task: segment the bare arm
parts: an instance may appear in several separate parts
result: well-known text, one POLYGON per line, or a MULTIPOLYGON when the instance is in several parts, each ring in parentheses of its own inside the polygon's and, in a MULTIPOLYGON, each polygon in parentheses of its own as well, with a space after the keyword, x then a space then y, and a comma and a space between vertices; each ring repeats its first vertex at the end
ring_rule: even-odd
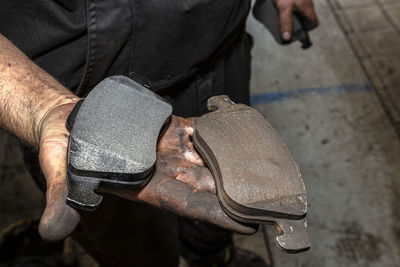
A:
POLYGON ((0 127, 4 128, 26 142, 36 147, 39 146, 41 124, 43 119, 49 111, 61 105, 78 101, 78 98, 33 62, 8 40, 4 36, 0 34, 0 127))
POLYGON ((39 158, 41 168, 47 182, 46 201, 46 207, 40 222, 39 231, 43 238, 50 240, 55 240, 70 234, 76 226, 80 219, 79 214, 64 203, 68 190, 66 178, 66 154, 69 133, 65 125, 67 117, 79 98, 73 94, 33 62, 8 40, 0 34, 0 127, 4 128, 27 143, 32 145, 40 151, 39 158))

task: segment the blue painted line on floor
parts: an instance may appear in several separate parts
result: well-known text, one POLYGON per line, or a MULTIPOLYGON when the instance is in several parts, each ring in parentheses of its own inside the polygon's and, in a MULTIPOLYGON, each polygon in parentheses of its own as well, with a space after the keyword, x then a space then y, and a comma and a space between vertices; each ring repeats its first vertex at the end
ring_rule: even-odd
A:
POLYGON ((255 94, 250 96, 250 102, 251 106, 256 106, 262 104, 272 103, 275 102, 279 102, 285 99, 288 99, 307 94, 317 94, 324 95, 334 93, 338 93, 361 92, 367 92, 372 90, 372 87, 368 84, 345 84, 343 85, 333 86, 321 88, 306 88, 288 91, 276 92, 271 92, 259 94, 255 94))

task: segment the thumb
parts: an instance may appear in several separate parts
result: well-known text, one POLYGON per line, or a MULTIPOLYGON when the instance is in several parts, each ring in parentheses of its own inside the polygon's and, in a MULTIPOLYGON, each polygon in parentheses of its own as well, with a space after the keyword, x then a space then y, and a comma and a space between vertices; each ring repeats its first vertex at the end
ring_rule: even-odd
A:
POLYGON ((40 221, 39 228, 39 233, 42 238, 47 241, 57 241, 62 239, 66 237, 71 234, 76 227, 79 222, 80 217, 77 211, 70 207, 65 203, 68 191, 68 187, 64 184, 60 184, 53 185, 47 190, 46 197, 47 201, 45 210, 40 221))
POLYGON ((46 117, 42 124, 41 131, 39 160, 42 171, 46 179, 47 186, 46 199, 46 206, 39 225, 39 233, 44 240, 51 241, 56 241, 62 239, 71 234, 79 222, 80 217, 78 212, 66 204, 66 198, 68 193, 67 176, 66 172, 67 168, 66 163, 68 140, 69 133, 65 126, 66 118, 74 106, 69 104, 54 108, 46 117))

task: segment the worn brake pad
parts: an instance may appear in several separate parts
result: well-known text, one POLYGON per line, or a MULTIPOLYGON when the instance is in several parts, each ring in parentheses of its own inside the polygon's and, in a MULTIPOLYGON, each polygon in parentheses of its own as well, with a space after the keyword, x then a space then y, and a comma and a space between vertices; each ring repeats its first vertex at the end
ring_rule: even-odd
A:
POLYGON ((67 203, 76 208, 87 210, 96 210, 103 197, 95 192, 99 186, 110 187, 139 188, 146 184, 152 174, 156 159, 156 148, 158 138, 167 125, 172 112, 172 107, 163 99, 138 83, 124 76, 113 76, 102 81, 93 89, 84 101, 80 101, 74 108, 67 121, 67 126, 71 132, 68 153, 68 177, 69 193, 67 197, 67 203))
POLYGON ((195 146, 205 160, 213 175, 220 203, 227 215, 238 221, 246 223, 257 223, 276 222, 280 234, 276 239, 279 245, 287 251, 292 252, 307 250, 310 246, 306 231, 307 225, 305 218, 307 207, 305 186, 298 167, 291 154, 274 129, 264 117, 251 107, 241 104, 235 104, 226 96, 217 96, 208 99, 208 109, 214 111, 202 116, 197 120, 193 140, 195 146))

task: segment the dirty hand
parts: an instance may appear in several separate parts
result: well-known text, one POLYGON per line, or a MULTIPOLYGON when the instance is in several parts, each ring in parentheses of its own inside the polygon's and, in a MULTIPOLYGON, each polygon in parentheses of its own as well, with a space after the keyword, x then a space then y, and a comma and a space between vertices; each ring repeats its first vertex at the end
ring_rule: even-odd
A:
POLYGON ((280 29, 281 35, 283 39, 289 41, 292 37, 293 27, 293 23, 292 14, 294 11, 300 13, 305 18, 307 22, 305 26, 307 30, 311 30, 317 27, 319 23, 314 7, 312 0, 273 0, 278 8, 279 14, 279 19, 280 29))
MULTIPOLYGON (((254 233, 255 229, 238 223, 229 218, 222 210, 219 205, 212 176, 195 150, 189 136, 193 134, 195 120, 172 116, 171 122, 167 130, 160 139, 158 145, 156 169, 149 183, 143 188, 139 190, 112 190, 102 192, 115 194, 130 200, 143 202, 158 207, 170 210, 180 215, 201 220, 218 225, 227 229, 243 233, 254 233)), ((47 204, 39 226, 39 233, 45 240, 52 241, 64 238, 74 230, 80 219, 79 213, 65 203, 68 192, 66 169, 66 160, 69 132, 66 127, 66 119, 73 108, 74 104, 65 104, 50 111, 42 122, 40 128, 40 148, 39 159, 42 172, 46 178, 47 186, 46 198, 47 204)))
POLYGON ((67 152, 69 133, 66 127, 66 122, 67 118, 75 104, 66 104, 53 108, 42 120, 39 127, 39 160, 42 171, 46 179, 47 186, 46 199, 46 207, 41 219, 39 227, 39 232, 42 238, 49 241, 54 241, 59 240, 69 235, 76 227, 80 219, 78 212, 66 204, 66 199, 68 192, 68 188, 66 176, 67 164, 66 156, 67 152))
POLYGON ((193 144, 190 139, 194 130, 195 118, 185 118, 174 116, 172 117, 169 127, 160 139, 158 144, 156 168, 153 176, 147 185, 139 190, 113 190, 108 192, 130 200, 143 202, 158 207, 169 210, 182 216, 200 220, 217 225, 226 229, 247 234, 255 233, 255 228, 238 223, 227 216, 220 207, 216 193, 213 179, 200 156, 195 150, 193 144))

